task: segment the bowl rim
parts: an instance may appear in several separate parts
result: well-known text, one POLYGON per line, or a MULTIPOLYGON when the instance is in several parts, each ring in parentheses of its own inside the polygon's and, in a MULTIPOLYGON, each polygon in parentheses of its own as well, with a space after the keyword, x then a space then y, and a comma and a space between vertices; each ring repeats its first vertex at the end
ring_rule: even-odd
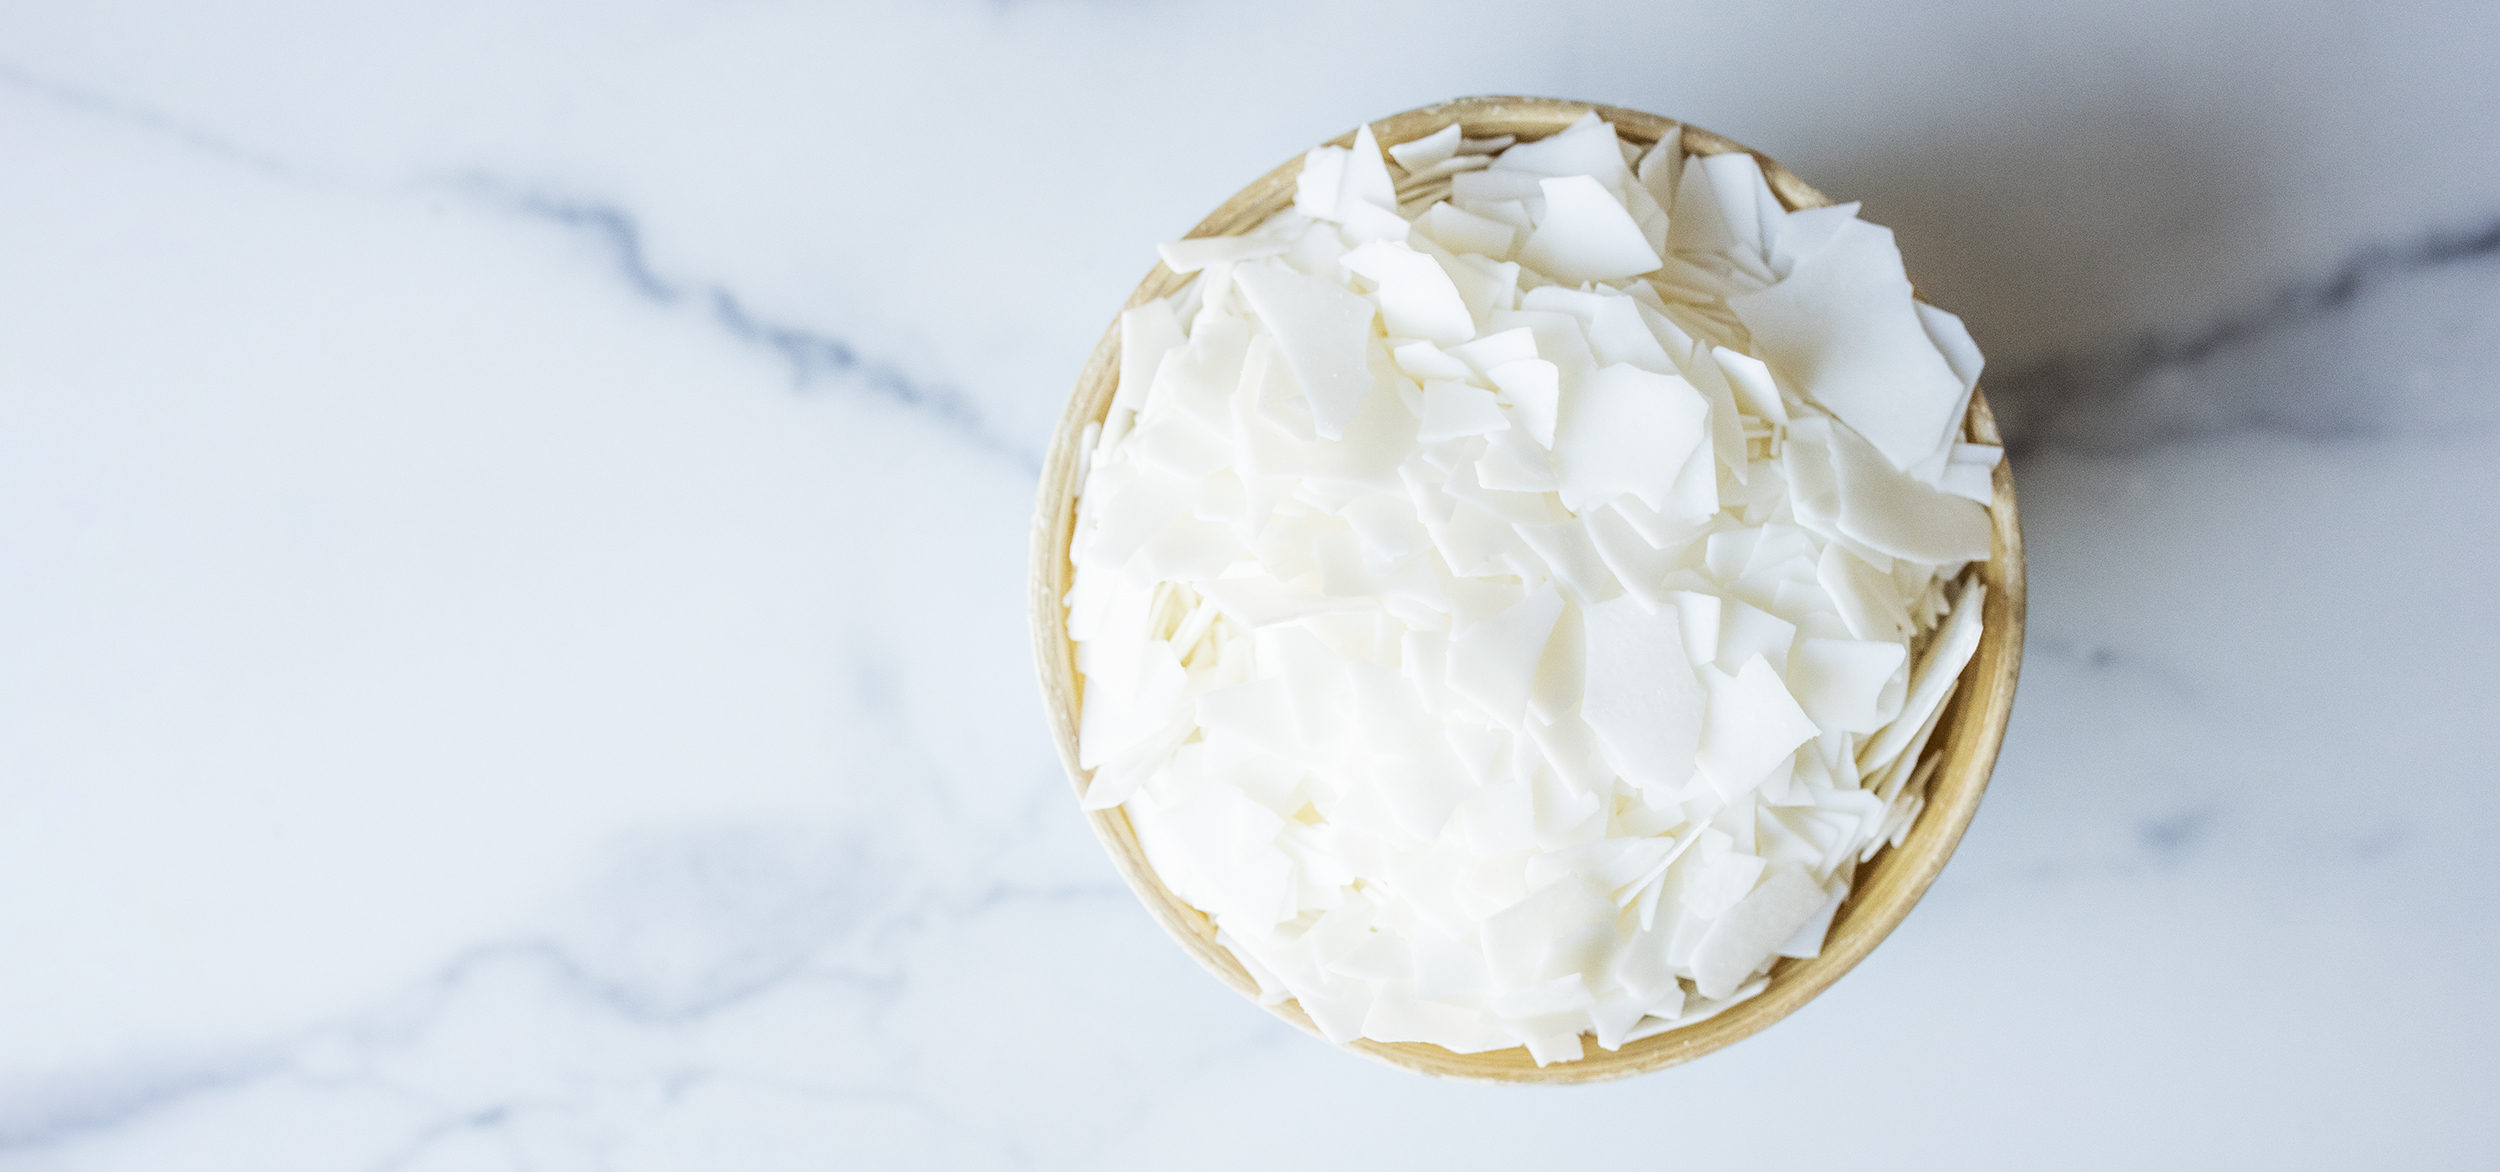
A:
MULTIPOLYGON (((2023 548, 2009 460, 2001 460, 1993 473, 1992 556, 1974 567, 1989 590, 1983 603, 1981 642, 1921 759, 1939 758, 1924 808, 1899 846, 1887 847, 1861 868, 1816 958, 1777 960, 1765 991, 1714 1016, 1609 1050, 1589 1046, 1583 1059, 1537 1067, 1523 1047, 1463 1055, 1435 1045, 1358 1039, 1335 1048, 1430 1076, 1483 1082, 1572 1084, 1613 1080, 1679 1065, 1744 1039, 1795 1012, 1865 958, 1907 916, 1950 859, 1983 796, 2008 723, 2021 661, 2025 608, 2023 548)), ((1080 798, 1090 778, 1077 759, 1076 734, 1081 691, 1062 603, 1073 569, 1068 559, 1084 429, 1106 416, 1119 371, 1117 314, 1084 364, 1056 428, 1041 476, 1031 545, 1028 611, 1039 681, 1059 756, 1080 798)), ((1647 112, 1570 99, 1492 95, 1456 98, 1406 111, 1368 124, 1384 149, 1463 122, 1473 137, 1515 133, 1524 141, 1557 132, 1591 111, 1614 125, 1621 138, 1645 147, 1680 127, 1688 158, 1742 151, 1754 156, 1775 194, 1790 211, 1835 203, 1768 156, 1711 131, 1647 112)), ((1123 879, 1173 940, 1228 987, 1260 1004, 1258 984, 1216 937, 1208 916, 1173 896, 1148 864, 1122 807, 1085 813, 1123 879)), ((1296 156, 1240 190, 1186 234, 1190 238, 1240 233, 1289 205, 1303 158, 1296 156)), ((1179 291, 1190 279, 1156 262, 1123 305, 1124 310, 1179 291)), ((1983 390, 1974 390, 1963 428, 1968 442, 2003 444, 1983 390)), ((1296 1003, 1289 999, 1262 1007, 1317 1039, 1321 1034, 1296 1003)), ((1326 144, 1350 148, 1356 133, 1350 129, 1326 144)))

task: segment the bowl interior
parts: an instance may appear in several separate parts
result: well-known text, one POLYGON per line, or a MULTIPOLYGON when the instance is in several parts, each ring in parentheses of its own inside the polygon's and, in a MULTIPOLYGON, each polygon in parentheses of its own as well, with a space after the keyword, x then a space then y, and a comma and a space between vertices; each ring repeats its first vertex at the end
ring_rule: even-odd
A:
MULTIPOLYGON (((1487 1081, 1574 1083, 1620 1078, 1685 1062, 1751 1035, 1799 1008, 1866 956, 1909 912, 1951 856, 1982 796, 2006 727, 2020 660, 2024 611, 2022 547, 2009 465, 2001 461, 1994 475, 1992 555, 1977 571, 1987 586, 1981 643, 1925 752, 1941 757, 1923 810, 1901 846, 1886 849, 1862 867, 1818 957, 1777 962, 1765 991, 1719 1015, 1607 1051, 1590 1045, 1584 1059, 1539 1068, 1522 1047, 1465 1056, 1430 1044, 1356 1041, 1343 1048, 1403 1068, 1437 1076, 1487 1081)), ((1080 682, 1061 607, 1072 577, 1068 551, 1074 520, 1078 445, 1087 425, 1104 419, 1117 381, 1117 316, 1084 366, 1054 437, 1042 476, 1032 547, 1030 619, 1045 702, 1061 758, 1080 794, 1089 779, 1075 755, 1080 682)), ((1459 121, 1472 138, 1508 134, 1527 141, 1558 132, 1593 109, 1625 138, 1646 147, 1680 124, 1639 111, 1558 99, 1478 96, 1422 107, 1370 124, 1382 147, 1410 141, 1459 121)), ((1115 808, 1087 815, 1118 869, 1152 915, 1183 948, 1233 989, 1256 1001, 1257 984, 1229 952, 1217 944, 1209 918, 1172 895, 1151 869, 1123 811, 1115 808)), ((1298 156, 1241 190, 1187 235, 1194 237, 1243 233, 1292 203, 1298 156)), ((1791 210, 1833 202, 1778 164, 1754 152, 1773 190, 1791 210)), ((1129 297, 1129 307, 1179 291, 1188 279, 1158 263, 1129 297)), ((1983 393, 1974 394, 1964 429, 1969 443, 2002 442, 1983 393)), ((1732 140, 1685 124, 1681 143, 1689 156, 1748 150, 1732 140)), ((1296 1004, 1290 1001, 1266 1008, 1316 1037, 1318 1032, 1296 1004)), ((1408 209, 1437 197, 1434 188, 1400 185, 1408 209)), ((1350 147, 1352 130, 1331 142, 1350 147)))

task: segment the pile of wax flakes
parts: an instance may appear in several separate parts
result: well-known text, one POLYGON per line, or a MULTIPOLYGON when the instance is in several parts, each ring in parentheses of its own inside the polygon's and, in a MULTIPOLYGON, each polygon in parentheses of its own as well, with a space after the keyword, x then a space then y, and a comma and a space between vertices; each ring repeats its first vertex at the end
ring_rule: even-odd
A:
POLYGON ((1162 245, 1187 289, 1123 314, 1118 388, 1105 421, 1086 433, 1066 621, 1082 676, 1080 747, 1088 809, 1123 807, 1158 877, 1210 920, 1271 1003, 1293 998, 1330 1041, 1431 1042, 1460 1053, 1525 1046, 1542 1066, 1695 1022, 1759 992, 1776 958, 1815 956, 1858 867, 1913 824, 1935 762, 1921 753, 1979 640, 1983 588, 1965 567, 1989 556, 1993 447, 1960 442, 1981 359, 1957 318, 1914 300, 1890 231, 1857 219, 1855 204, 1786 212, 1750 154, 1686 157, 1677 133, 1642 152, 1593 114, 1560 134, 1525 144, 1448 129, 1382 153, 1370 131, 1306 157, 1293 207, 1246 234, 1162 245))

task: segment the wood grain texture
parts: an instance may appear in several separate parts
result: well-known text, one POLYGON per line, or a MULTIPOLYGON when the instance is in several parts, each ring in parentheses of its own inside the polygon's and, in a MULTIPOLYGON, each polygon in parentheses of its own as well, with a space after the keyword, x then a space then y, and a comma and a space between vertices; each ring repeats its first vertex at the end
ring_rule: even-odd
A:
MULTIPOLYGON (((1581 1083, 1622 1078, 1686 1062, 1745 1038, 1792 1013, 1857 964, 1900 923, 1932 883, 1955 849, 1979 804, 2006 729, 2020 664, 2025 611, 2023 556, 2010 464, 2001 462, 1994 473, 1992 558, 1977 569, 1987 586, 1981 644, 1925 753, 1942 756, 1924 808, 1904 842, 1864 865, 1817 958, 1778 961, 1765 992, 1721 1015, 1608 1051, 1588 1043, 1583 1060, 1538 1068, 1523 1047, 1466 1056, 1430 1044, 1357 1041, 1340 1048, 1395 1066, 1433 1076, 1494 1082, 1581 1083)), ((1080 681, 1064 622, 1081 435, 1107 413, 1118 375, 1117 315, 1084 365, 1050 447, 1039 490, 1031 553, 1029 617, 1045 707, 1061 759, 1080 795, 1089 779, 1076 758, 1080 681)), ((1423 107, 1370 124, 1382 147, 1407 142, 1461 121, 1472 138, 1512 133, 1525 141, 1558 132, 1593 109, 1625 138, 1646 146, 1679 124, 1641 111, 1559 99, 1475 96, 1423 107)), ((1210 919, 1174 896, 1155 876, 1122 809, 1114 808, 1087 815, 1117 868, 1159 924, 1216 977, 1255 1002, 1257 984, 1215 937, 1210 919)), ((1187 235, 1194 237, 1240 234, 1291 204, 1299 157, 1273 169, 1224 203, 1187 235)), ((1753 152, 1776 195, 1792 210, 1834 202, 1774 161, 1753 152)), ((1130 307, 1179 291, 1188 279, 1157 263, 1127 300, 1130 307)), ((1748 150, 1732 140, 1686 124, 1681 142, 1691 156, 1748 150)), ((1975 393, 1964 426, 1970 442, 2001 442, 1983 393, 1975 393)), ((1289 1000, 1268 1009, 1316 1038, 1317 1029, 1289 1000)), ((1429 199, 1430 191, 1401 189, 1401 200, 1429 199)), ((1333 145, 1351 146, 1355 132, 1347 131, 1333 145)))

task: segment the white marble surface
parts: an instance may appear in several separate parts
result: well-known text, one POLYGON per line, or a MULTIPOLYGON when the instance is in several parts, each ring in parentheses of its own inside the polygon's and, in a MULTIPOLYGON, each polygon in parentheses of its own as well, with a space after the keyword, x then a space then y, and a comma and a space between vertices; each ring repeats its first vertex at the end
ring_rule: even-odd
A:
POLYGON ((0 7, 0 1170, 1518 1167, 1602 1156, 1674 1168, 2488 1167, 2500 1154, 2492 855, 2500 645, 2500 8, 2460 3, 1735 5, 1330 5, 938 0, 909 4, 25 0, 0 7), (1127 896, 1087 833, 1044 738, 1021 626, 1023 542, 1038 454, 1079 359, 1163 239, 1268 166, 1362 119, 1463 92, 1561 93, 1661 111, 1743 138, 1898 227, 1921 286, 1973 324, 2014 439, 2032 560, 2030 660, 1996 784, 1957 860, 1907 925, 1853 976, 1773 1031, 1698 1064, 1626 1083, 1545 1093, 1437 1084, 1330 1053, 1195 972, 1127 896))

